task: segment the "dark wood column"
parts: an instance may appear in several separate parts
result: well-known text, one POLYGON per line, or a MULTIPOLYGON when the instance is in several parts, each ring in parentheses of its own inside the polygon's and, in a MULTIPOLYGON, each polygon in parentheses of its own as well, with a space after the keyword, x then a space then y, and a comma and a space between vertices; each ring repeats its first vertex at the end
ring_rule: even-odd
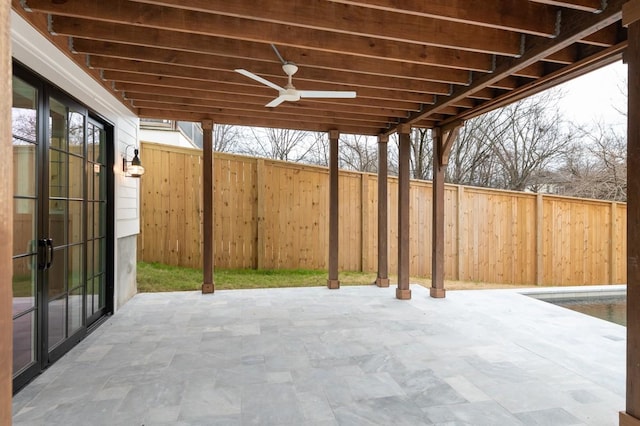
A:
POLYGON ((410 239, 409 229, 410 211, 409 199, 410 193, 410 135, 411 129, 409 125, 400 125, 398 128, 399 142, 399 177, 398 200, 398 286, 396 290, 396 298, 403 300, 411 299, 411 292, 409 284, 410 272, 410 257, 409 253, 410 239))
POLYGON ((378 273, 376 283, 377 287, 389 287, 388 268, 388 200, 387 195, 388 191, 387 187, 388 177, 388 136, 381 134, 378 138, 378 251, 377 255, 378 263, 378 273))
POLYGON ((626 388, 626 412, 620 412, 620 426, 640 426, 640 0, 632 0, 623 6, 623 24, 628 26, 628 46, 625 58, 628 65, 628 106, 627 177, 627 350, 626 363, 627 367, 626 388))
POLYGON ((329 208, 329 255, 328 253, 329 267, 327 285, 328 289, 337 289, 341 286, 338 277, 339 251, 339 224, 338 220, 339 216, 339 209, 338 164, 338 150, 339 132, 335 130, 329 131, 330 153, 330 158, 329 177, 330 181, 329 208))
POLYGON ((5 160, 3 165, 0 169, 0 241, 4 241, 0 246, 0 424, 10 425, 12 421, 12 367, 13 363, 12 346, 12 259, 13 223, 13 162, 11 128, 12 124, 11 115, 12 97, 8 96, 11 91, 11 76, 12 72, 11 59, 10 18, 10 1, 0 1, 0 80, 2 84, 4 96, 0 97, 0 158, 5 160))
POLYGON ((213 124, 212 120, 203 120, 201 124, 203 129, 203 184, 202 188, 203 192, 203 275, 202 294, 213 293, 215 288, 213 275, 214 263, 214 245, 213 222, 214 218, 213 191, 213 124))
POLYGON ((451 147, 457 136, 459 127, 453 128, 455 129, 444 131, 440 128, 433 128, 433 140, 434 144, 433 155, 433 184, 432 188, 433 192, 432 211, 432 286, 430 290, 431 297, 438 298, 445 298, 444 279, 444 182, 446 168, 451 147))

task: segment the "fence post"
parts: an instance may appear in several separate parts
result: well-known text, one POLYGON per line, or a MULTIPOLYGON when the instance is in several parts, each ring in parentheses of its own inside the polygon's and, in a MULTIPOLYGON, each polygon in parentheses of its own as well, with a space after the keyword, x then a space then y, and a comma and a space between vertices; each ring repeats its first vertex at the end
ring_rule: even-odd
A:
POLYGON ((616 278, 617 263, 616 254, 616 247, 618 242, 617 233, 617 228, 616 224, 617 220, 617 202, 613 201, 611 204, 610 215, 610 235, 609 260, 610 264, 609 273, 609 284, 615 284, 616 278))
POLYGON ((361 207, 361 242, 360 246, 361 254, 360 271, 364 272, 368 264, 368 253, 370 236, 369 227, 369 214, 368 191, 368 185, 369 177, 367 173, 363 172, 361 174, 361 195, 360 199, 361 207))
POLYGON ((456 245, 457 267, 457 280, 462 280, 463 264, 463 257, 461 253, 462 249, 462 225, 464 218, 463 219, 464 187, 461 185, 457 185, 457 210, 456 221, 457 219, 456 228, 456 245))
POLYGON ((543 283, 543 212, 543 195, 539 193, 536 196, 536 226, 535 230, 536 234, 536 285, 541 286, 543 283))
POLYGON ((257 269, 264 269, 265 243, 264 232, 265 234, 265 208, 264 204, 265 194, 264 195, 265 187, 265 163, 264 159, 257 159, 257 166, 256 180, 257 190, 257 217, 256 224, 257 228, 256 257, 256 265, 257 269))

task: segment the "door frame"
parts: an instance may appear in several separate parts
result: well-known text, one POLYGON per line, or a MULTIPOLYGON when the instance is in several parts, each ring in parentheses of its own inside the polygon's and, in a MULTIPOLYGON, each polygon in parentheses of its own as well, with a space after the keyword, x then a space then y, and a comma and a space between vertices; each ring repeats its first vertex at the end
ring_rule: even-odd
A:
MULTIPOLYGON (((69 106, 78 106, 83 110, 85 143, 84 150, 84 164, 85 168, 82 206, 84 254, 83 265, 83 308, 82 325, 76 332, 69 336, 49 352, 48 347, 48 297, 46 285, 46 271, 40 268, 36 272, 34 343, 34 363, 21 371, 19 375, 13 377, 13 394, 17 392, 82 340, 109 316, 114 312, 114 261, 113 257, 115 242, 115 176, 114 172, 115 152, 115 127, 113 123, 91 109, 14 59, 13 62, 13 75, 38 89, 37 117, 36 130, 37 135, 36 192, 36 239, 44 238, 49 233, 49 131, 48 127, 49 115, 49 97, 53 97, 69 106), (87 303, 87 189, 86 167, 88 163, 87 156, 87 127, 90 119, 104 127, 105 135, 106 152, 105 164, 107 173, 106 184, 106 203, 105 286, 105 306, 101 316, 89 320, 85 315, 87 303)), ((38 249, 37 262, 42 261, 42 251, 38 249)))

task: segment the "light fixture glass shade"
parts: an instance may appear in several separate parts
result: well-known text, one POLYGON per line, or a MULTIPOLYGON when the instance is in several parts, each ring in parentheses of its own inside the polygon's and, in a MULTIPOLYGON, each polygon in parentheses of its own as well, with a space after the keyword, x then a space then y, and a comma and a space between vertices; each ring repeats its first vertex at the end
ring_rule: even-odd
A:
POLYGON ((123 159, 124 165, 124 169, 126 176, 135 177, 141 177, 145 173, 145 169, 141 164, 138 154, 139 153, 138 149, 134 149, 134 155, 133 159, 129 162, 125 159, 123 159))
POLYGON ((145 172, 144 166, 131 164, 127 167, 127 174, 132 177, 138 177, 142 176, 145 172))

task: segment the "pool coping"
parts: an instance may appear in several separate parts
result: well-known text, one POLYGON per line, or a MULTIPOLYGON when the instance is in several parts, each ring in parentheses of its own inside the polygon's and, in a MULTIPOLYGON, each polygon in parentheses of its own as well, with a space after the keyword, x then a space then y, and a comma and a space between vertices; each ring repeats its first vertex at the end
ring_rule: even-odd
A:
POLYGON ((531 297, 539 300, 546 301, 573 298, 607 297, 626 296, 627 288, 627 284, 621 285, 608 285, 586 286, 556 287, 548 287, 543 289, 533 288, 520 289, 516 291, 523 295, 531 297))

